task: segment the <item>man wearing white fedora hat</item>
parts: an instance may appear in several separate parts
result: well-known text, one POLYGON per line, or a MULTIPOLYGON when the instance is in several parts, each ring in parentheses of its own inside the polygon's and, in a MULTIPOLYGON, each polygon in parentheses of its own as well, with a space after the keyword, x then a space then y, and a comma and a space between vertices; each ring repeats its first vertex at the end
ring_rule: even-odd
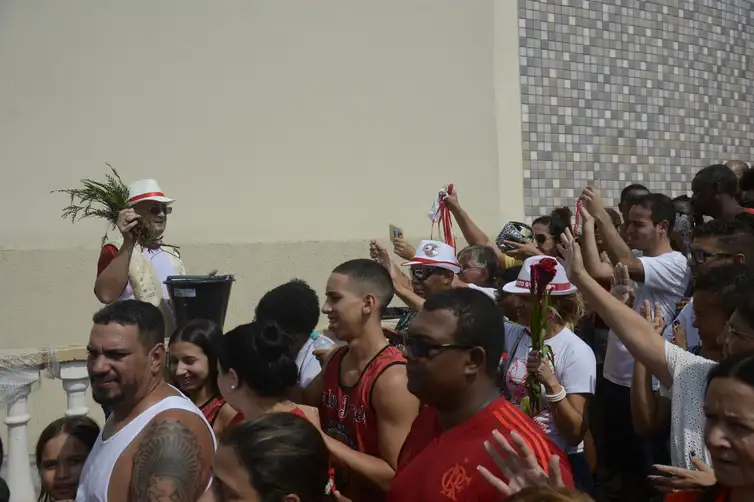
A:
POLYGON ((166 321, 166 332, 170 334, 175 325, 167 289, 164 283, 168 276, 187 274, 177 249, 162 245, 162 239, 174 199, 167 197, 154 179, 144 179, 132 183, 129 187, 128 207, 119 213, 116 225, 120 235, 104 237, 98 264, 98 273, 94 288, 95 296, 104 304, 133 298, 150 303, 160 308, 166 321), (146 231, 135 231, 140 224, 146 231))

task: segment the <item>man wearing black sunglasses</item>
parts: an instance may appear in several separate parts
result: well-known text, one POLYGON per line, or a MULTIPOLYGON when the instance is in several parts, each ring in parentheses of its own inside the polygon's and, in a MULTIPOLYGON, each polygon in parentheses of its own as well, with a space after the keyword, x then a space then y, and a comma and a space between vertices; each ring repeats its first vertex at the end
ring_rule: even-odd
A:
POLYGON ((408 390, 426 405, 415 419, 402 448, 395 477, 391 483, 387 498, 391 502, 433 502, 440 499, 492 502, 500 499, 499 492, 486 483, 476 467, 480 465, 497 472, 483 445, 495 429, 508 438, 514 429, 536 453, 538 463, 544 468, 552 455, 558 455, 565 482, 572 487, 572 476, 566 456, 531 419, 501 396, 495 382, 505 340, 504 321, 494 301, 482 292, 466 288, 454 288, 429 296, 408 329, 405 352, 407 363, 408 390))

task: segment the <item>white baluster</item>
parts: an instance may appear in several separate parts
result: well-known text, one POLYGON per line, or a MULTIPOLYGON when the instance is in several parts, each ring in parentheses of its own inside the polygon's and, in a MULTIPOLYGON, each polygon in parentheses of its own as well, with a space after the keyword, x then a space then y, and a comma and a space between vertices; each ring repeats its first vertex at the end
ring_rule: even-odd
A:
POLYGON ((67 396, 67 405, 66 416, 81 415, 86 415, 89 411, 87 404, 86 392, 89 385, 89 379, 85 361, 72 361, 70 362, 64 362, 60 364, 60 376, 63 388, 67 396))
POLYGON ((27 427, 31 417, 28 412, 28 397, 31 391, 32 384, 39 379, 39 369, 21 368, 17 370, 7 370, 0 372, 0 386, 5 386, 16 390, 8 399, 7 406, 7 415, 4 421, 8 428, 7 463, 7 476, 6 480, 10 491, 10 502, 31 502, 36 500, 29 457, 28 436, 27 427))

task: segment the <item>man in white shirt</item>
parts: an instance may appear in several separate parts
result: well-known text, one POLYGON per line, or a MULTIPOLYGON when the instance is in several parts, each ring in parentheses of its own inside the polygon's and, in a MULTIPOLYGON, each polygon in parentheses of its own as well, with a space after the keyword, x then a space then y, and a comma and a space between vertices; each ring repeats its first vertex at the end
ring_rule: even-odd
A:
MULTIPOLYGON (((604 246, 613 264, 621 263, 627 267, 630 278, 636 282, 634 308, 638 310, 646 299, 652 305, 659 302, 665 319, 673 319, 678 301, 683 297, 689 283, 690 275, 687 258, 682 254, 671 249, 670 236, 675 220, 675 209, 671 198, 661 194, 650 194, 636 199, 630 210, 625 234, 628 242, 623 240, 614 226, 597 191, 588 186, 582 193, 585 220, 593 217, 596 228, 600 231, 604 246)), ((630 392, 634 359, 612 330, 609 335, 604 367, 604 375, 605 439, 605 466, 621 478, 621 494, 629 501, 646 493, 646 476, 651 473, 652 464, 670 461, 664 441, 653 441, 635 434, 631 419, 630 392), (629 487, 637 487, 635 492, 629 487)), ((604 280, 613 276, 611 267, 600 261, 591 237, 584 244, 584 260, 588 271, 595 279, 604 280)))
POLYGON ((275 322, 294 339, 292 350, 296 357, 296 361, 299 371, 299 387, 304 388, 321 372, 321 365, 313 351, 335 346, 335 342, 315 330, 320 318, 320 308, 317 294, 304 280, 294 279, 267 292, 258 303, 255 312, 255 320, 263 322, 275 322))

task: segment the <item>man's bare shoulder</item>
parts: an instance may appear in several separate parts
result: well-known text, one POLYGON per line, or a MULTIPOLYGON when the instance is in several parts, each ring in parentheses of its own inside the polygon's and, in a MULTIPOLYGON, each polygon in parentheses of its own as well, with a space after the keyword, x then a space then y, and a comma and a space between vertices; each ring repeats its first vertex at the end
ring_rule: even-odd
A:
POLYGON ((196 501, 209 484, 214 450, 212 433, 202 418, 190 411, 178 409, 169 409, 155 416, 146 426, 119 460, 118 476, 111 483, 112 500, 123 500, 128 502, 168 500, 175 501, 196 501))

